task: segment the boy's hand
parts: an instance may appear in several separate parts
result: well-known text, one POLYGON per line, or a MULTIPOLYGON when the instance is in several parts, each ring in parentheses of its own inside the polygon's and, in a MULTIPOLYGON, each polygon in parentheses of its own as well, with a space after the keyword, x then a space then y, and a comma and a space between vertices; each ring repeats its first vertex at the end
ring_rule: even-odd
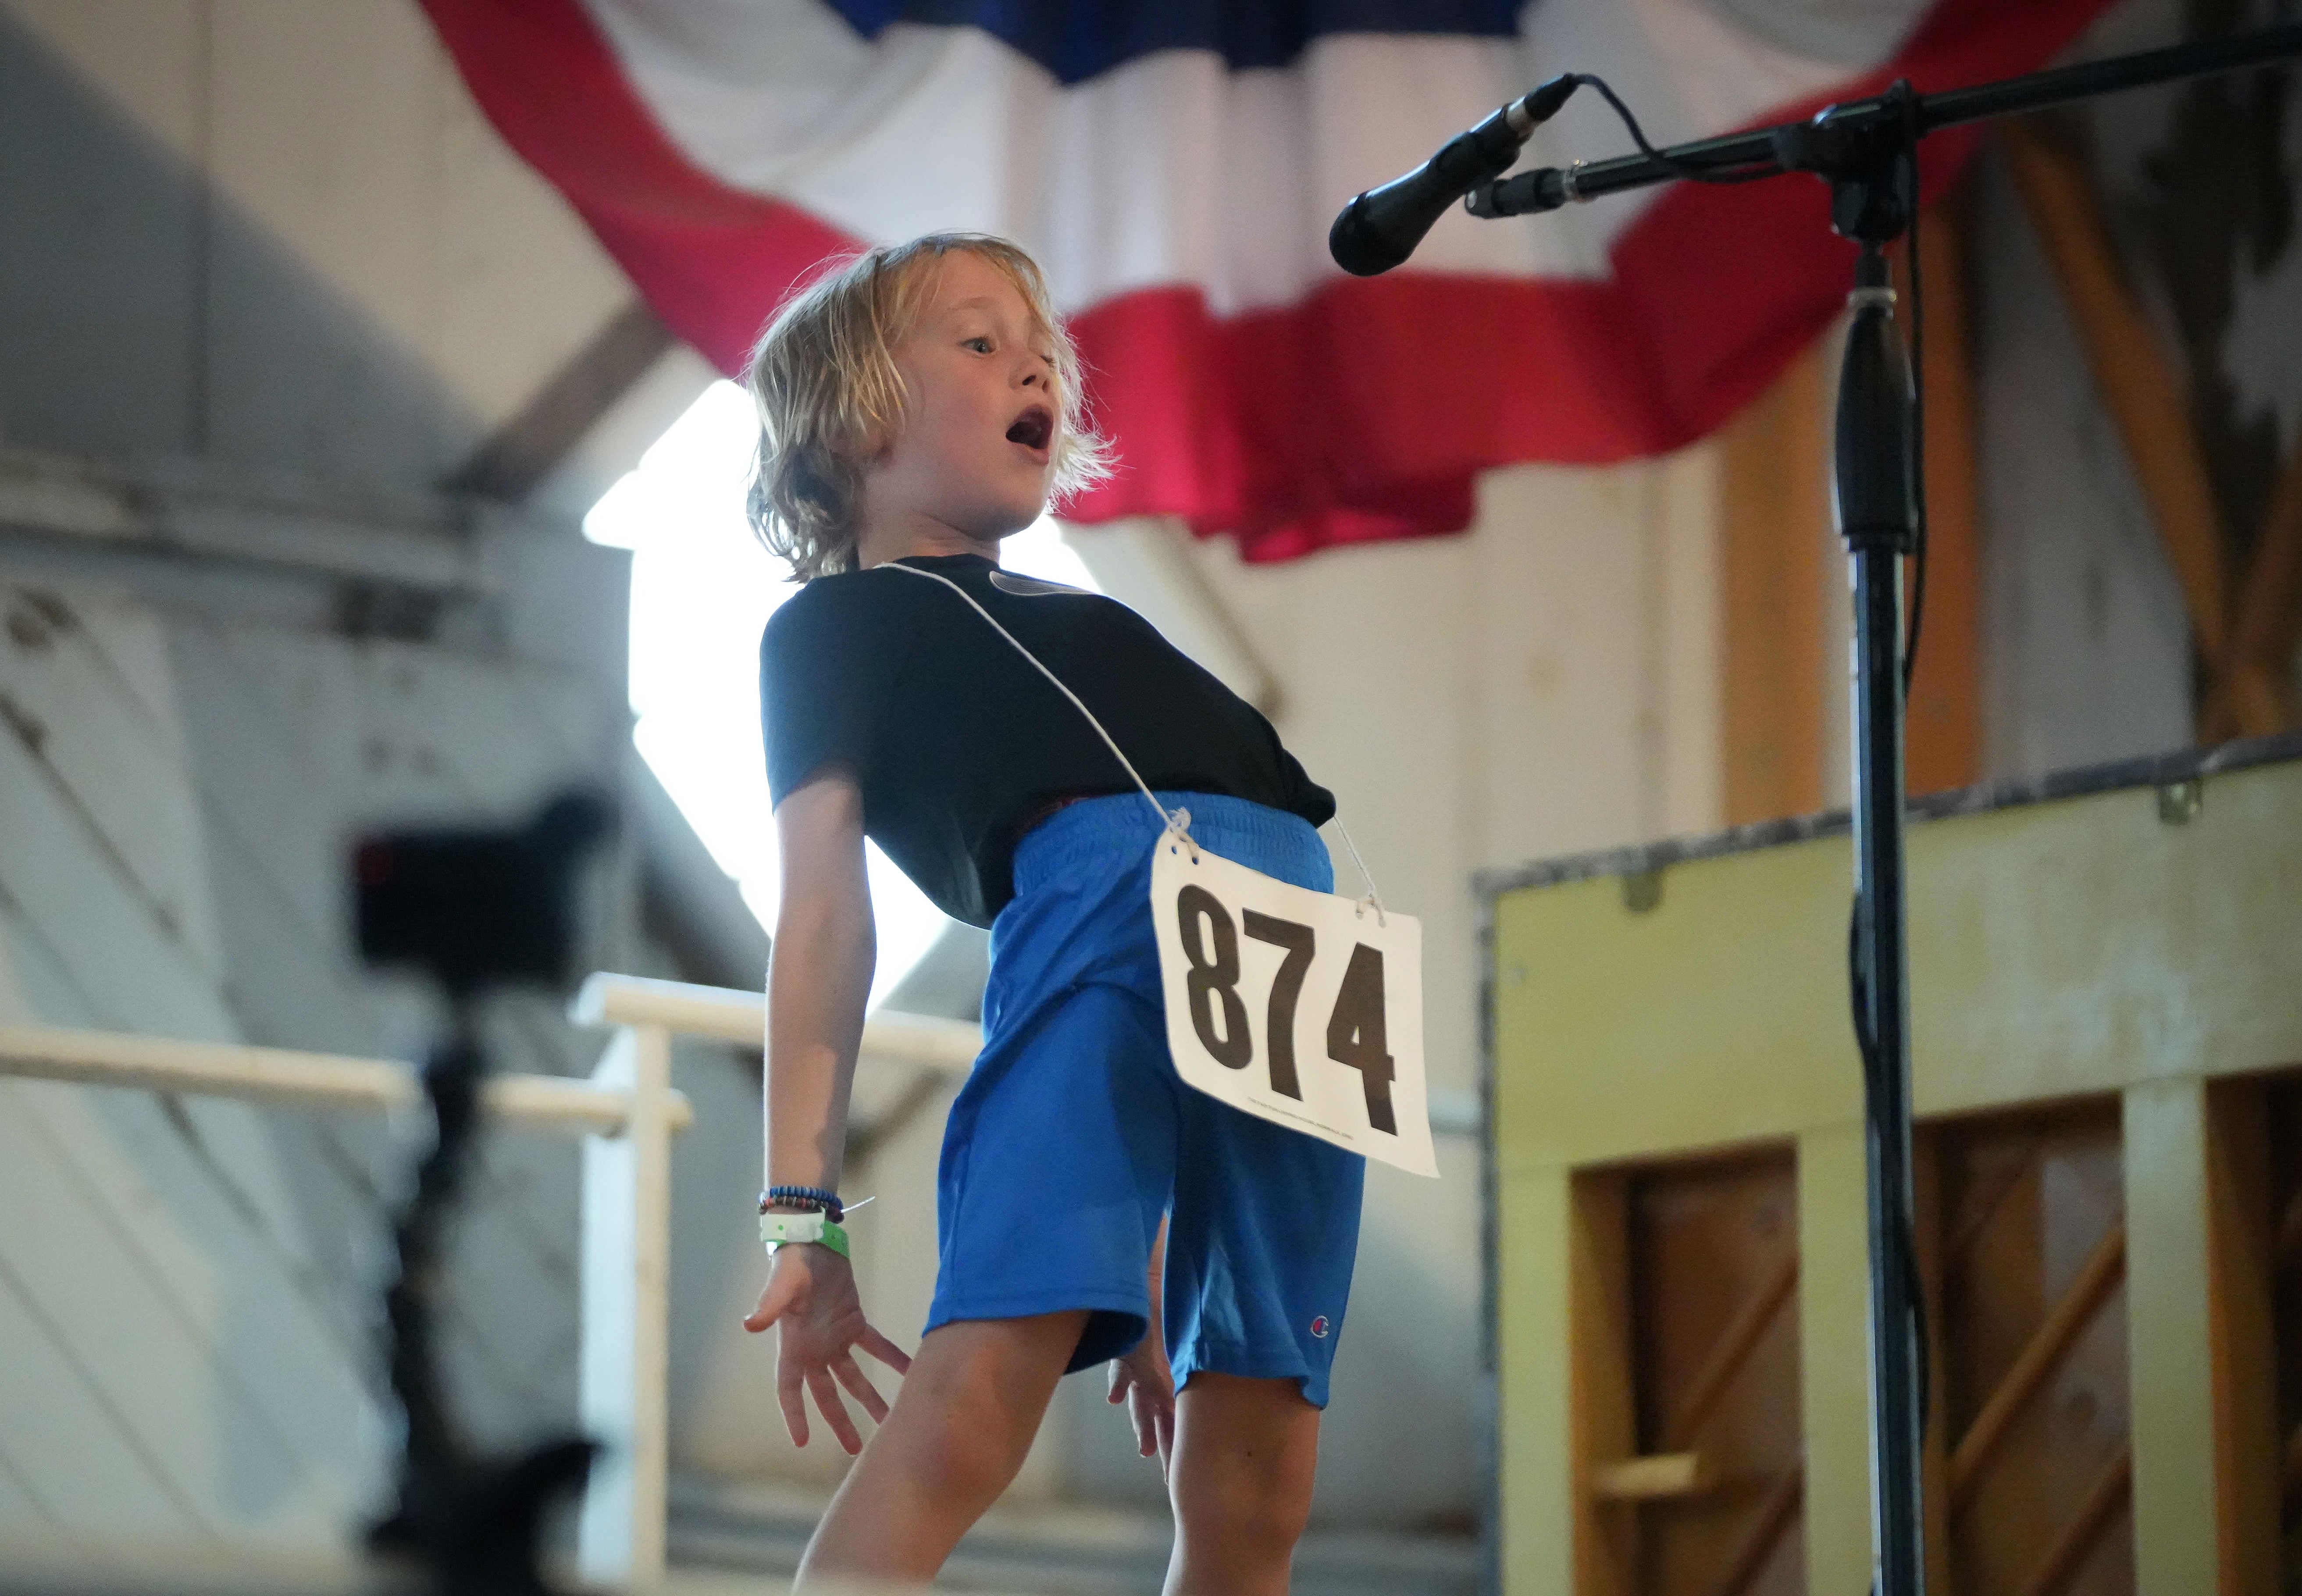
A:
POLYGON ((802 1386, 811 1391, 821 1415, 848 1454, 859 1453, 863 1443, 833 1381, 856 1399, 877 1424, 886 1420, 889 1407, 858 1366, 851 1349, 857 1346, 900 1374, 909 1370, 911 1358, 864 1319, 849 1261, 819 1244, 786 1244, 773 1254, 769 1279, 744 1327, 754 1334, 778 1324, 777 1397, 794 1444, 804 1447, 810 1436, 802 1386))
POLYGON ((1172 1456, 1175 1424, 1175 1399, 1170 1365, 1164 1352, 1160 1327, 1155 1315, 1141 1341, 1129 1352, 1110 1364, 1108 1402, 1127 1404, 1138 1444, 1138 1455, 1147 1457, 1157 1455, 1164 1476, 1172 1456))

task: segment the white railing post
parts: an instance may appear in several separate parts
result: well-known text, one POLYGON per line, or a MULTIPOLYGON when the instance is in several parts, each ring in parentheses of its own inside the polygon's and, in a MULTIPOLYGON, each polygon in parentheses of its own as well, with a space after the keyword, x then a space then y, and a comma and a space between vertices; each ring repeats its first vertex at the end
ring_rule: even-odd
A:
POLYGON ((583 1428, 605 1448, 592 1467, 578 1527, 578 1573, 588 1583, 647 1590, 661 1583, 665 1568, 668 1470, 668 1280, 669 1238, 669 1033, 658 1026, 618 1029, 592 1075, 594 1085, 629 1093, 630 1111, 621 1135, 587 1137, 583 1154, 580 1408, 583 1428))

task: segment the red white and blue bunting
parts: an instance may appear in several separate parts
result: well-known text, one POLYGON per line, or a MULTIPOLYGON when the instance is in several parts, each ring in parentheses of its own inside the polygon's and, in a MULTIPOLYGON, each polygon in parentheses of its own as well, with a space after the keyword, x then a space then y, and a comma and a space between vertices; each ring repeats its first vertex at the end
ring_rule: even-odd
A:
MULTIPOLYGON (((1233 533, 1248 559, 1283 559, 1338 543, 1446 533, 1468 524, 1478 471, 1524 460, 1600 464, 1665 452, 1704 436, 1765 387, 1838 311, 1849 248, 1828 233, 1822 187, 1800 177, 1726 189, 1680 183, 1530 220, 1442 219, 1408 266, 1377 281, 1348 280, 1325 257, 1326 227, 1352 193, 1404 172, 1501 103, 1563 70, 1607 77, 1660 144, 1785 120, 1909 77, 1922 92, 2036 70, 2072 41, 2105 0, 424 0, 477 100, 512 145, 568 197, 668 326, 730 373, 782 295, 830 256, 939 228, 994 231, 1021 242, 1044 265, 1091 370, 1090 403, 1121 452, 1120 475, 1067 509, 1075 520, 1172 514, 1202 534, 1233 533)), ((1587 93, 1536 137, 1530 163, 1601 158, 1627 147, 1619 123, 1587 93)), ((1947 183, 1975 147, 1971 128, 1928 141, 1928 186, 1947 183)))

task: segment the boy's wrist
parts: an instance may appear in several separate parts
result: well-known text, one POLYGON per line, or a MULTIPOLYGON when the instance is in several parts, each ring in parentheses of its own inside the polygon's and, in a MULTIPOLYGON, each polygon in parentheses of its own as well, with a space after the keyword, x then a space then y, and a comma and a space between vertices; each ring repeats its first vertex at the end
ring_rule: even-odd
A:
POLYGON ((823 1212, 785 1212, 770 1210, 762 1212, 760 1217, 760 1237, 771 1256, 782 1245, 811 1244, 822 1246, 844 1258, 851 1258, 848 1239, 843 1225, 823 1212))
POLYGON ((790 1213, 821 1212, 836 1223, 844 1222, 844 1208, 835 1191, 828 1188, 804 1185, 773 1185, 760 1194, 759 1211, 762 1215, 772 1211, 790 1213))

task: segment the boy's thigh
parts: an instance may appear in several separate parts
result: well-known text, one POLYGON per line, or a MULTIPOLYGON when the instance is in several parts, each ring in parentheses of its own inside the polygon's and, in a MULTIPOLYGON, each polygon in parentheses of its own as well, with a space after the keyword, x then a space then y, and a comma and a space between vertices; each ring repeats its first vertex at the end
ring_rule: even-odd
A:
POLYGON ((900 1389, 900 1397, 950 1417, 991 1414, 1022 1419, 1034 1427, 1063 1369, 1088 1316, 1084 1310, 1071 1310, 1014 1318, 952 1321, 926 1334, 900 1389))
POLYGON ((1165 1322, 1179 1380, 1203 1371, 1247 1378, 1287 1380, 1313 1409, 1325 1406, 1328 1372, 1346 1312, 1356 1256, 1365 1161, 1357 1155, 1187 1091, 1167 1256, 1165 1322))
POLYGON ((996 1063, 996 1079, 970 1082, 951 1120, 939 1199, 941 1264, 930 1329, 955 1321, 1004 1319, 1081 1307, 1092 1313, 1071 1366, 1081 1367, 1125 1349, 1140 1333, 1147 1306, 1147 1264, 1175 1173, 1177 1094, 1159 1012, 1130 990, 1098 984, 1078 987, 1054 999, 996 1063))

